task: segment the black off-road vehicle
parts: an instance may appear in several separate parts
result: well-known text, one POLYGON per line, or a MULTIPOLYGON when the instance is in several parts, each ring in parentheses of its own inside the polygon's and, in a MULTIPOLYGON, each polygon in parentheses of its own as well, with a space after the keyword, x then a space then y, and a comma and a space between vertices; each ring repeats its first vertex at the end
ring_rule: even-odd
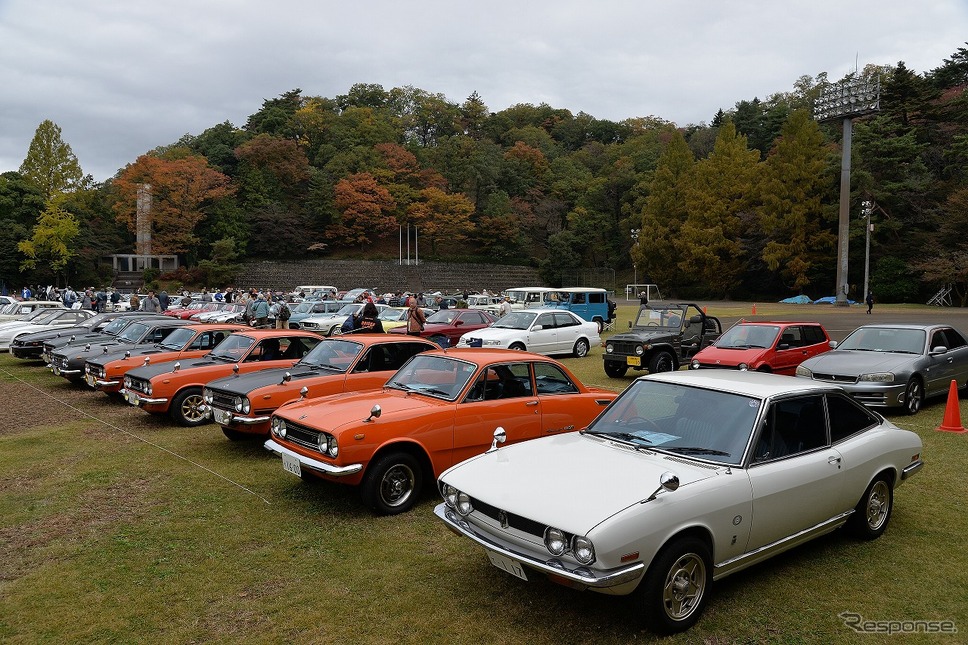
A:
POLYGON ((652 373, 677 370, 700 350, 714 342, 723 331, 718 318, 706 315, 698 305, 691 303, 665 303, 653 302, 641 305, 636 318, 628 332, 617 334, 607 340, 603 354, 605 374, 617 378, 625 375, 629 369, 647 370, 652 373))

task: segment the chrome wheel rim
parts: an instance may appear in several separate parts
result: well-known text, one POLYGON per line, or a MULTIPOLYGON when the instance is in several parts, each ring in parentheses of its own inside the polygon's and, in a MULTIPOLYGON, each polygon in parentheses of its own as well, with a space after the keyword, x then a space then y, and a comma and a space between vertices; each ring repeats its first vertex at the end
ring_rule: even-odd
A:
POLYGON ((687 619, 696 611, 700 604, 706 587, 706 566, 701 557, 694 553, 687 553, 680 557, 670 569, 667 575, 663 589, 663 608, 667 616, 672 620, 679 621, 687 619))
POLYGON ((579 340, 577 346, 575 353, 578 357, 583 357, 587 355, 588 351, 588 345, 586 342, 579 340))
POLYGON ((866 515, 868 526, 871 531, 877 531, 883 526, 887 519, 890 508, 890 491, 889 487, 885 481, 879 480, 873 486, 867 501, 866 515))
POLYGON ((383 501, 388 507, 397 507, 406 503, 411 496, 414 489, 415 478, 413 470, 404 464, 397 464, 388 469, 381 480, 380 489, 380 494, 383 501))
POLYGON ((182 402, 181 409, 181 413, 184 419, 191 423, 198 423, 205 419, 206 415, 203 397, 201 394, 194 394, 186 397, 182 402))
POLYGON ((922 397, 920 385, 915 381, 909 385, 906 397, 906 405, 909 412, 913 414, 919 411, 922 397))

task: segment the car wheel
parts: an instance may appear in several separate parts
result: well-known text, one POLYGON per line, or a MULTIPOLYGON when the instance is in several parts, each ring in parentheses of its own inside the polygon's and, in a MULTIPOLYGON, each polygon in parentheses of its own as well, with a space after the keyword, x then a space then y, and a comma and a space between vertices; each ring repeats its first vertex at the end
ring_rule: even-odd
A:
POLYGON ((659 351, 651 359, 649 363, 649 372, 654 374, 654 373, 674 371, 675 369, 675 363, 672 355, 666 351, 659 351))
POLYGON ((578 339, 575 344, 573 351, 574 356, 580 358, 584 357, 588 354, 589 350, 589 345, 587 339, 578 339))
POLYGON ((696 537, 683 537, 663 548, 653 561, 640 587, 645 607, 645 620, 650 629, 662 635, 685 631, 698 621, 706 604, 712 577, 711 558, 709 548, 705 542, 696 537))
POLYGON ((519 351, 527 351, 525 345, 519 342, 517 342, 510 345, 508 349, 519 351))
POLYGON ((614 378, 620 378, 625 376, 628 370, 628 366, 627 365, 611 361, 606 361, 604 364, 604 370, 607 376, 614 378))
POLYGON ((600 319, 595 319, 594 321, 597 325, 598 329, 598 333, 601 334, 604 330, 605 324, 604 326, 604 321, 600 319))
POLYGON ((912 377, 908 383, 905 391, 904 408, 905 413, 909 415, 914 415, 919 411, 924 398, 924 391, 923 386, 918 378, 912 377))
POLYGON ((417 459, 408 453, 399 452, 384 455, 369 466, 363 482, 362 490, 363 502, 382 515, 393 515, 405 512, 411 509, 417 501, 422 487, 423 477, 422 469, 417 459))
POLYGON ((867 540, 872 540, 880 537, 886 529, 891 516, 893 505, 893 488, 890 482, 884 475, 879 476, 869 485, 849 521, 848 526, 857 537, 867 540))
POLYGON ((341 326, 335 326, 329 330, 329 332, 328 336, 341 335, 342 335, 342 330, 341 326))
POLYGON ((170 416, 180 425, 189 427, 198 426, 207 423, 209 415, 202 396, 202 388, 188 388, 180 393, 173 399, 169 412, 170 416))
POLYGON ((222 427, 222 432, 229 440, 234 441, 240 441, 252 438, 256 435, 246 433, 226 427, 222 427))

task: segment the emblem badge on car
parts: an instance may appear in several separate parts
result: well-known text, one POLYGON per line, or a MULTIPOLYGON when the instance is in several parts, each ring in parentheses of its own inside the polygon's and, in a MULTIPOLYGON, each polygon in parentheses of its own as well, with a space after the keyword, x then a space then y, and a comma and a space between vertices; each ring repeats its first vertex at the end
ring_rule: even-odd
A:
POLYGON ((506 512, 502 510, 498 514, 498 518, 500 522, 502 528, 508 528, 509 524, 508 523, 508 517, 506 512))

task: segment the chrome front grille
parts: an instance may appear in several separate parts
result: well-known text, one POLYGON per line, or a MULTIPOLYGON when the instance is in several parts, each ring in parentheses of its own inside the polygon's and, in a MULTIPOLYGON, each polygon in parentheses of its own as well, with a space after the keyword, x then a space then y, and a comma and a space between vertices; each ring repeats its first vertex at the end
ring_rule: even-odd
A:
POLYGON ((831 374, 827 374, 814 372, 812 377, 816 380, 841 384, 852 384, 857 382, 857 377, 851 376, 831 374))
POLYGON ((318 451, 320 447, 318 443, 320 432, 306 426, 289 421, 286 421, 286 439, 301 446, 318 451))
POLYGON ((126 382, 130 384, 126 388, 144 394, 148 395, 148 389, 150 385, 150 381, 146 379, 134 377, 126 377, 126 382))
POLYGON ((641 346, 641 342, 631 341, 610 341, 609 343, 613 348, 613 354, 620 355, 635 355, 635 348, 641 346))
POLYGON ((213 398, 211 405, 212 407, 232 412, 236 412, 235 403, 236 395, 217 390, 209 389, 209 391, 213 398))
POLYGON ((100 365, 88 362, 86 364, 86 373, 91 374, 94 378, 103 379, 105 376, 105 369, 103 365, 100 365))

